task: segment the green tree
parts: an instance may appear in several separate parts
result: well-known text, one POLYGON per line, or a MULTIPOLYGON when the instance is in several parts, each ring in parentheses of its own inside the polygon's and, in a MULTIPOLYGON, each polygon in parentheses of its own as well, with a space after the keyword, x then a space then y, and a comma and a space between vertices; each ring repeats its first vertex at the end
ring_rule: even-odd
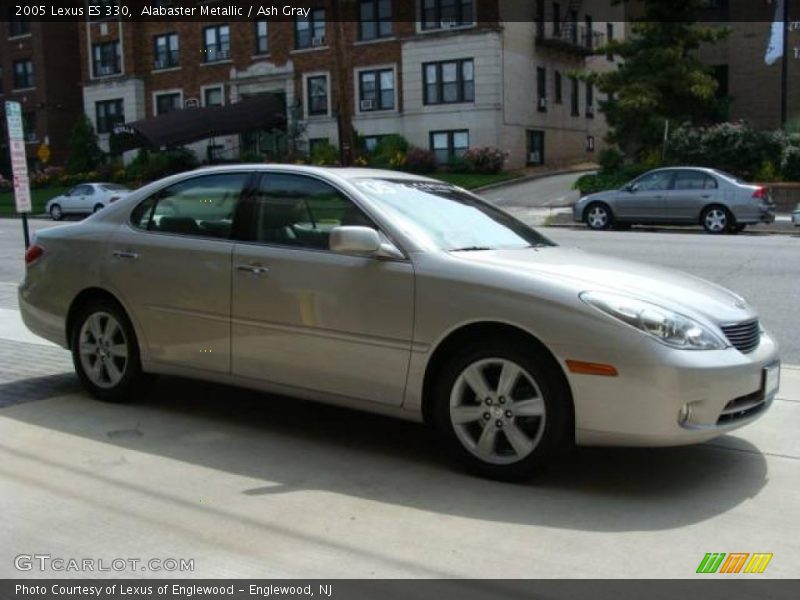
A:
POLYGON ((718 85, 710 70, 699 61, 696 50, 703 44, 713 44, 731 32, 725 27, 704 26, 696 20, 705 0, 640 0, 643 4, 643 16, 632 21, 630 35, 624 39, 612 40, 597 50, 597 54, 612 53, 622 59, 619 68, 602 73, 583 73, 582 78, 595 84, 608 99, 600 102, 600 108, 605 114, 611 130, 607 141, 620 147, 627 156, 641 160, 660 149, 666 120, 675 126, 683 124, 709 124, 724 111, 716 94, 718 85))
POLYGON ((98 144, 97 136, 90 121, 84 114, 80 116, 70 135, 68 155, 66 166, 67 171, 71 173, 82 173, 94 170, 103 162, 104 156, 98 144))

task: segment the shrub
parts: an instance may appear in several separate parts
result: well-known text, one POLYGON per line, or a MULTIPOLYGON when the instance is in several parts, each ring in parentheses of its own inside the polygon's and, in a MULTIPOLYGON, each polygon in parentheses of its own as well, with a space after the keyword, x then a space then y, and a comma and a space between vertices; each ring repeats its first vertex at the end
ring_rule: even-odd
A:
POLYGON ((409 147, 407 140, 402 135, 392 134, 381 138, 372 154, 370 162, 370 166, 382 168, 391 168, 393 159, 396 163, 400 155, 404 159, 409 147))
POLYGON ((336 147, 326 141, 325 143, 320 143, 315 145, 311 154, 310 159, 312 164, 321 166, 328 165, 338 165, 340 161, 339 151, 336 147))
POLYGON ((405 155, 405 162, 404 166, 405 170, 415 173, 422 174, 430 173, 436 169, 436 164, 435 157, 432 151, 417 147, 410 147, 405 155))
POLYGON ((633 179, 650 169, 649 165, 637 164, 623 167, 615 171, 609 172, 603 171, 593 174, 583 175, 574 183, 573 188, 579 190, 582 195, 589 194, 612 189, 618 189, 633 179))
POLYGON ((782 176, 785 180, 798 182, 800 179, 800 145, 787 145, 782 156, 781 169, 782 176))
POLYGON ((502 171, 508 153, 496 147, 488 146, 487 147, 468 149, 463 158, 472 165, 473 172, 485 174, 495 174, 502 171))
POLYGON ((91 123, 84 113, 78 120, 71 132, 68 144, 68 156, 66 164, 67 171, 71 173, 77 173, 94 170, 103 162, 104 156, 97 143, 97 136, 91 123))
POLYGON ((602 171, 609 172, 617 171, 623 167, 624 163, 624 156, 622 152, 616 148, 605 148, 598 153, 598 163, 600 166, 602 171))
POLYGON ((446 172, 467 174, 476 172, 474 163, 465 156, 459 156, 455 155, 446 165, 440 165, 446 172))

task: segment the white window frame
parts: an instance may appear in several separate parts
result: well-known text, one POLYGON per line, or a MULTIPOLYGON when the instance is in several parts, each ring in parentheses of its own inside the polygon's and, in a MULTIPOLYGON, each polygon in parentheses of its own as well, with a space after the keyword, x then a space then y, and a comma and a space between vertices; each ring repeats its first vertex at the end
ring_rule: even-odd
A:
POLYGON ((480 0, 473 0, 472 22, 448 28, 441 28, 443 27, 428 29, 423 28, 423 0, 412 0, 415 2, 416 30, 416 34, 435 34, 444 32, 466 30, 478 27, 477 26, 477 5, 480 0))
POLYGON ((165 95, 171 95, 177 93, 180 95, 180 109, 183 109, 185 100, 184 93, 182 88, 175 88, 171 89, 165 89, 152 92, 152 116, 159 116, 157 109, 157 97, 165 95))
POLYGON ((318 120, 330 119, 332 115, 332 95, 330 71, 316 71, 303 74, 302 97, 303 111, 305 120, 313 121, 318 120), (310 108, 308 100, 308 95, 309 87, 308 80, 311 78, 325 76, 327 83, 327 111, 325 115, 309 115, 310 108))
POLYGON ((225 88, 225 84, 221 82, 219 83, 210 84, 201 86, 200 90, 201 102, 201 106, 205 107, 209 105, 206 104, 206 91, 210 89, 220 89, 222 92, 222 106, 226 105, 225 88))
POLYGON ((399 113, 399 99, 398 68, 397 63, 380 64, 354 68, 354 76, 353 80, 354 90, 355 114, 359 116, 380 115, 395 114, 399 113), (389 70, 390 68, 393 72, 394 82, 394 108, 390 109, 377 109, 370 111, 362 111, 360 107, 360 76, 362 72, 389 70))

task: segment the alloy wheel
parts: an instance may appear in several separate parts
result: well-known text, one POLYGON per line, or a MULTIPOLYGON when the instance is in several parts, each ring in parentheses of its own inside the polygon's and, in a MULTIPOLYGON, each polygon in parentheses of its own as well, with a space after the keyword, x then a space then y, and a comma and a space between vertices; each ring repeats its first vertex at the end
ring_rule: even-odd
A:
POLYGON ((508 465, 523 460, 535 450, 541 440, 545 430, 546 416, 545 402, 542 393, 533 376, 516 362, 501 358, 488 358, 476 361, 467 366, 456 379, 451 390, 449 411, 451 423, 459 441, 469 452, 484 462, 497 465, 508 465))
POLYGON ((705 227, 708 231, 716 233, 724 231, 728 225, 728 218, 726 212, 720 208, 713 208, 706 213, 704 220, 705 227))
POLYGON ((100 388, 107 389, 115 387, 122 381, 128 366, 128 345, 123 328, 114 316, 106 312, 94 312, 84 321, 79 334, 79 352, 81 365, 85 374, 92 383, 100 388))
POLYGON ((593 206, 587 214, 587 222, 591 229, 603 229, 608 225, 609 219, 607 210, 601 206, 593 206))

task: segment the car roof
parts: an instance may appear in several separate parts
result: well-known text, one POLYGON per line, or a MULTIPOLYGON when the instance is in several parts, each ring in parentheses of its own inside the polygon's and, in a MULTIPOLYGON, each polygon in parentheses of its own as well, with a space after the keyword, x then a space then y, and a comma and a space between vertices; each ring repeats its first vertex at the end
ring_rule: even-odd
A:
POLYGON ((325 175, 348 180, 370 178, 441 182, 426 176, 393 170, 352 167, 325 167, 276 163, 262 163, 246 164, 237 164, 203 167, 187 172, 193 174, 215 173, 246 170, 269 172, 286 172, 302 174, 308 174, 325 175))

